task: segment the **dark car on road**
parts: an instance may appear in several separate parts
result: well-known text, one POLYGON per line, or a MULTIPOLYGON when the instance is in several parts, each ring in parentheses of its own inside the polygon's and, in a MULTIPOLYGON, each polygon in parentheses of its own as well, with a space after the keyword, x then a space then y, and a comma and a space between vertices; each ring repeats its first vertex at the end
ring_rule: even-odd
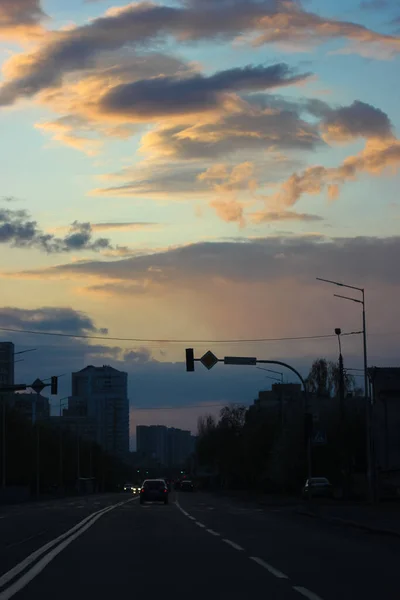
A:
POLYGON ((193 492, 194 490, 194 485, 192 481, 188 480, 185 480, 181 482, 180 486, 180 490, 182 491, 193 492))
POLYGON ((163 504, 168 504, 168 498, 169 492, 168 487, 165 480, 159 479, 148 479, 143 482, 142 487, 140 491, 140 503, 143 504, 147 501, 156 502, 156 501, 165 503, 163 504))
POLYGON ((305 498, 309 497, 309 495, 314 498, 320 497, 325 498, 333 498, 333 487, 327 478, 323 477, 314 477, 307 480, 302 490, 302 496, 305 498))

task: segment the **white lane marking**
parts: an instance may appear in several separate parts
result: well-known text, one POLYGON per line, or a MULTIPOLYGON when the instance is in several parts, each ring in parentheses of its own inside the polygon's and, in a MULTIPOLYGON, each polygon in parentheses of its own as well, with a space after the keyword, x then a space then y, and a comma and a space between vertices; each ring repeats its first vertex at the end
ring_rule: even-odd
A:
POLYGON ((320 597, 306 588, 299 586, 293 586, 294 591, 295 590, 310 600, 322 600, 320 597))
POLYGON ((4 516, 0 516, 0 520, 8 518, 7 517, 5 514, 4 516))
POLYGON ((219 536, 221 535, 217 532, 211 529, 206 529, 207 532, 214 536, 219 536))
POLYGON ((194 521, 196 521, 196 518, 190 515, 188 515, 188 518, 194 521))
POLYGON ((268 563, 257 557, 250 557, 250 560, 252 560, 267 570, 272 574, 278 578, 284 579, 288 579, 288 576, 280 571, 276 569, 271 565, 268 563))
MULTIPOLYGON (((243 551, 244 550, 241 546, 230 540, 226 539, 223 539, 221 540, 235 549, 239 551, 243 551)), ((1 600, 1 596, 0 599, 1 600)))
MULTIPOLYGON (((72 534, 88 523, 92 519, 97 516, 100 516, 104 513, 125 503, 119 503, 110 508, 106 508, 91 514, 69 530, 49 542, 35 551, 7 572, 0 577, 0 588, 3 587, 43 554, 72 534)), ((0 593, 0 600, 4 600, 2 596, 5 592, 0 593)), ((131 502, 132 500, 127 501, 131 502)))
POLYGON ((113 510, 114 506, 96 516, 77 531, 49 552, 18 580, 8 588, 4 592, 0 593, 0 600, 8 600, 27 585, 33 579, 60 553, 71 543, 88 529, 93 526, 94 523, 106 513, 113 510))
POLYGON ((180 511, 186 516, 189 516, 189 513, 184 510, 180 505, 177 499, 175 502, 175 504, 180 511))
POLYGON ((198 526, 202 528, 205 528, 205 525, 197 521, 194 523, 198 526))

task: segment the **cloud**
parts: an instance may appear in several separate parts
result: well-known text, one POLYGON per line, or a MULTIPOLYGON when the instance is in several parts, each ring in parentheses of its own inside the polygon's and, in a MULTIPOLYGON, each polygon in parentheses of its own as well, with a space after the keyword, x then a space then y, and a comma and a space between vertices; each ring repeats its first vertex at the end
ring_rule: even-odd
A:
POLYGON ((15 329, 34 329, 43 332, 54 332, 75 335, 80 335, 95 334, 106 335, 109 331, 104 328, 97 328, 91 318, 85 313, 66 307, 43 307, 35 309, 22 309, 14 307, 4 307, 0 309, 0 326, 15 329))
POLYGON ((330 273, 342 280, 355 277, 360 281, 389 282, 400 285, 400 274, 395 264, 400 252, 400 237, 381 238, 375 237, 335 238, 315 236, 270 237, 236 241, 204 242, 182 246, 159 252, 110 262, 100 261, 88 261, 60 265, 42 270, 27 271, 19 274, 19 278, 33 275, 59 278, 75 276, 86 281, 88 277, 102 278, 105 284, 125 284, 131 286, 130 293, 134 295, 136 286, 140 293, 164 288, 177 289, 181 286, 186 289, 198 282, 202 285, 206 282, 212 288, 214 276, 225 281, 236 282, 245 286, 250 283, 259 283, 288 278, 302 282, 319 273, 330 273))
POLYGON ((262 108, 246 103, 234 110, 229 114, 224 114, 205 122, 195 122, 189 125, 162 125, 144 135, 141 140, 141 152, 164 158, 168 157, 177 160, 203 159, 232 155, 241 151, 286 150, 313 150, 319 145, 323 145, 318 128, 313 124, 304 120, 295 112, 267 106, 262 108))
POLYGON ((247 96, 232 114, 213 117, 208 121, 186 125, 161 125, 143 136, 140 152, 151 157, 136 168, 127 168, 119 173, 104 177, 118 184, 93 190, 93 195, 134 196, 149 196, 153 198, 195 198, 206 199, 222 220, 244 226, 246 221, 246 202, 262 202, 266 209, 253 212, 251 218, 254 224, 279 220, 318 221, 319 216, 288 211, 304 194, 319 194, 326 191, 330 200, 338 198, 342 184, 355 180, 362 174, 379 175, 388 169, 397 169, 399 164, 399 142, 394 136, 390 119, 378 108, 359 100, 354 101, 351 105, 333 107, 324 102, 307 99, 292 100, 266 94, 255 94, 255 99, 247 96), (292 162, 282 151, 299 149, 310 150, 324 144, 350 143, 362 137, 365 141, 365 148, 354 156, 349 156, 337 167, 315 165, 291 174, 292 162), (214 162, 221 155, 229 157, 234 165, 228 169, 226 163, 214 162), (312 116, 312 122, 302 119, 302 112, 312 116), (253 158, 240 163, 240 158, 246 154, 253 158), (242 168, 251 165, 251 174, 242 168))
POLYGON ((347 158, 337 167, 312 166, 299 173, 294 173, 285 181, 281 184, 278 191, 265 198, 267 206, 280 208, 293 206, 304 194, 316 195, 326 190, 330 199, 334 200, 339 196, 340 186, 349 181, 355 181, 362 173, 377 176, 386 170, 397 171, 400 165, 400 142, 396 139, 390 139, 386 141, 370 141, 361 152, 347 158))
POLYGON ((106 231, 110 230, 129 231, 145 229, 152 229, 160 226, 160 223, 150 222, 105 222, 101 223, 92 223, 90 228, 94 231, 106 231))
POLYGON ((298 213, 294 211, 271 212, 265 211, 259 211, 261 212, 256 212, 251 215, 252 222, 257 224, 261 223, 265 223, 283 221, 298 221, 307 223, 308 222, 316 222, 324 220, 322 217, 314 214, 302 213, 298 213))
POLYGON ((244 90, 249 91, 263 90, 292 84, 303 81, 309 77, 309 73, 296 75, 287 64, 281 63, 269 66, 249 66, 242 68, 235 68, 218 72, 208 77, 199 74, 179 79, 171 77, 161 77, 134 82, 117 86, 109 91, 99 101, 99 111, 108 114, 124 115, 130 119, 148 121, 166 116, 188 114, 211 110, 221 105, 225 94, 244 90))
POLYGON ((42 9, 40 0, 1 0, 0 5, 0 37, 11 38, 9 39, 17 38, 18 39, 43 33, 40 23, 47 16, 42 9))
POLYGON ((46 121, 35 124, 35 127, 45 133, 52 135, 53 140, 72 148, 83 152, 89 156, 94 156, 99 153, 103 143, 98 139, 94 139, 89 136, 93 130, 84 120, 72 115, 64 116, 52 121, 46 121))
POLYGON ((327 141, 338 142, 348 142, 358 137, 384 139, 389 138, 393 138, 392 125, 386 113, 371 105, 358 100, 347 106, 343 106, 328 112, 326 117, 323 121, 321 126, 324 136, 327 141))
POLYGON ((303 10, 297 2, 290 0, 238 0, 229 2, 188 3, 182 6, 155 5, 150 2, 133 3, 121 8, 111 8, 102 16, 86 24, 63 31, 49 32, 40 46, 32 52, 13 57, 5 67, 7 78, 0 88, 0 104, 5 105, 12 104, 19 98, 33 96, 42 90, 60 86, 68 74, 96 67, 96 60, 100 53, 110 53, 129 47, 140 50, 172 35, 179 42, 198 40, 228 40, 248 34, 250 43, 258 45, 277 42, 284 43, 319 43, 338 38, 350 39, 356 46, 384 48, 388 54, 400 51, 400 40, 393 36, 378 33, 356 23, 329 19, 303 10))
POLYGON ((93 239, 91 226, 89 222, 83 223, 76 221, 72 223, 67 233, 63 238, 57 237, 52 234, 43 232, 38 226, 37 222, 31 219, 29 212, 25 210, 0 209, 0 243, 6 243, 18 248, 34 248, 47 253, 62 253, 74 251, 89 250, 97 252, 113 248, 110 242, 107 238, 93 239))
POLYGON ((52 136, 53 140, 85 153, 90 156, 98 154, 106 140, 113 139, 124 140, 128 139, 138 132, 138 126, 128 120, 122 115, 117 119, 115 115, 109 116, 98 111, 98 102, 94 104, 93 99, 102 97, 106 90, 110 90, 119 85, 149 78, 174 76, 179 77, 187 76, 195 71, 196 67, 192 62, 188 64, 176 57, 153 52, 137 56, 122 51, 111 56, 102 54, 96 58, 96 66, 91 69, 82 71, 75 77, 69 78, 67 84, 60 88, 52 88, 40 93, 40 103, 62 116, 52 120, 43 120, 36 123, 36 128, 52 136))
POLYGON ((104 176, 108 180, 123 181, 122 184, 92 190, 92 195, 139 196, 166 199, 179 199, 191 197, 204 197, 208 192, 209 188, 204 181, 197 180, 198 176, 204 171, 204 167, 180 163, 172 165, 151 163, 150 165, 140 165, 136 168, 129 167, 116 174, 104 176))

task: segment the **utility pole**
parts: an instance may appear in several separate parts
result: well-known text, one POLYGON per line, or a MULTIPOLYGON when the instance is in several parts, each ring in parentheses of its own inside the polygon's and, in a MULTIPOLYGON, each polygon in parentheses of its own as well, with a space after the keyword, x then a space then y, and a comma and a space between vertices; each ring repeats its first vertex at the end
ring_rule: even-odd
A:
POLYGON ((372 415, 371 414, 371 396, 368 381, 367 350, 366 318, 365 295, 365 289, 335 281, 325 279, 317 277, 317 280, 345 288, 351 289, 361 293, 361 299, 335 294, 333 296, 354 302, 362 305, 362 324, 363 346, 364 379, 365 401, 365 423, 366 445, 367 479, 368 495, 368 499, 371 504, 375 504, 375 498, 376 494, 375 487, 375 472, 373 472, 374 459, 373 454, 371 428, 372 415))

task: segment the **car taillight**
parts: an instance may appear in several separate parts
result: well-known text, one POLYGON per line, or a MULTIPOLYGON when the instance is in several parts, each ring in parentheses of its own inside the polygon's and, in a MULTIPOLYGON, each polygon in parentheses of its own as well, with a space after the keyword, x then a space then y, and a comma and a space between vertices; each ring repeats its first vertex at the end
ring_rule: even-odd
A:
POLYGON ((168 489, 166 488, 165 487, 164 492, 168 492, 168 489))
POLYGON ((140 492, 141 490, 141 493, 145 491, 144 488, 141 488, 140 492))

